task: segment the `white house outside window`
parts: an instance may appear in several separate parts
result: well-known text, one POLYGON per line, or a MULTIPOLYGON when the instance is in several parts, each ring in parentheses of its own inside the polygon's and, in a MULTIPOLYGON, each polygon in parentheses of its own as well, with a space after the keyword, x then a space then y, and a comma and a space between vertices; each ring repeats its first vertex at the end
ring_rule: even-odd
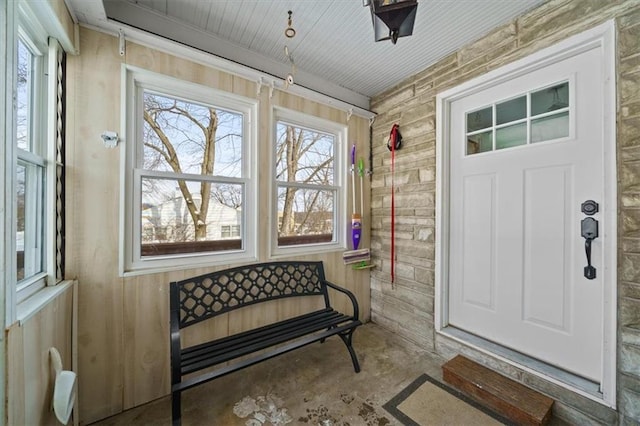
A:
POLYGON ((255 256, 253 226, 247 212, 254 204, 254 191, 250 162, 254 133, 251 126, 255 103, 215 91, 209 88, 142 71, 127 69, 127 96, 128 138, 132 143, 128 144, 125 175, 127 191, 124 272, 221 262, 255 256))
POLYGON ((276 119, 274 124, 275 140, 275 211, 273 217, 278 219, 274 225, 277 229, 277 239, 274 243, 276 254, 290 252, 290 250, 311 252, 326 249, 337 249, 344 241, 344 231, 341 225, 344 214, 344 192, 342 188, 342 172, 340 151, 345 147, 346 128, 342 125, 286 110, 277 109, 275 115, 276 119))

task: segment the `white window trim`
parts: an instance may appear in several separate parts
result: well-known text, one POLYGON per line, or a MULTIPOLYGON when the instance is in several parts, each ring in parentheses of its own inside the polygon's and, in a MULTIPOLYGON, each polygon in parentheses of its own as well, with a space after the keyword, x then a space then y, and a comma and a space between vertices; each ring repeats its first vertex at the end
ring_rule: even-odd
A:
POLYGON ((25 314, 35 299, 42 299, 54 293, 43 288, 45 284, 51 286, 59 284, 56 280, 56 145, 57 109, 55 103, 57 99, 57 61, 60 48, 57 39, 66 37, 61 25, 51 26, 58 21, 49 6, 45 4, 34 6, 33 2, 22 0, 0 3, 0 56, 6 59, 0 70, 1 96, 5 101, 0 105, 0 131, 8 142, 0 146, 0 162, 3 166, 0 175, 0 184, 4 195, 0 196, 0 211, 3 211, 3 239, 0 243, 0 306, 0 313, 7 327, 25 314), (25 286, 18 292, 16 279, 17 269, 16 223, 17 211, 15 188, 17 161, 20 156, 29 161, 38 156, 38 163, 45 167, 44 178, 46 182, 43 188, 43 253, 42 272, 28 280, 36 285, 25 286), (28 46, 46 57, 40 71, 40 93, 46 95, 37 97, 38 101, 47 96, 45 102, 38 102, 36 110, 39 122, 38 135, 42 148, 37 156, 16 148, 14 142, 16 127, 14 104, 15 98, 17 47, 19 36, 29 39, 28 46))
POLYGON ((269 231, 270 249, 269 259, 287 258, 291 256, 333 252, 346 249, 347 215, 347 193, 345 189, 346 177, 346 163, 348 144, 348 129, 346 125, 281 107, 273 107, 271 114, 271 135, 270 154, 269 158, 271 171, 271 193, 269 210, 272 218, 269 231), (335 136, 334 159, 334 187, 336 187, 336 196, 334 202, 334 241, 325 243, 304 244, 278 247, 278 206, 277 197, 278 183, 276 179, 275 149, 277 137, 276 130, 278 121, 284 121, 305 128, 309 128, 331 134, 335 136))
MULTIPOLYGON (((12 121, 13 87, 15 80, 14 62, 15 50, 15 38, 14 34, 15 16, 14 2, 0 2, 0 57, 5 59, 4 66, 0 66, 0 133, 4 138, 5 142, 0 145, 0 165, 5 172, 0 174, 0 213, 0 225, 1 229, 0 234, 0 324, 3 330, 12 323, 15 316, 15 292, 14 286, 10 284, 13 279, 15 267, 9 259, 13 259, 13 254, 15 250, 15 234, 11 233, 13 221, 11 189, 15 187, 12 169, 13 159, 13 144, 7 143, 11 138, 13 131, 12 121)), ((7 370, 6 363, 7 346, 5 340, 6 333, 0 334, 0 344, 3 349, 0 353, 0 381, 4 384, 0 388, 0 400, 5 401, 6 397, 7 370)), ((0 423, 4 422, 7 404, 3 402, 0 406, 0 423)))
MULTIPOLYGON (((122 64, 122 125, 121 134, 125 135, 121 152, 120 244, 119 268, 121 277, 205 266, 221 265, 233 262, 257 261, 257 216, 251 213, 257 211, 257 121, 258 113, 258 101, 194 83, 181 80, 129 65, 122 64), (134 188, 136 169, 135 164, 138 135, 142 128, 137 128, 136 113, 141 107, 138 92, 141 88, 157 91, 164 94, 207 104, 213 103, 223 108, 240 112, 244 115, 243 126, 243 136, 242 179, 233 179, 233 183, 244 183, 244 188, 242 237, 244 248, 240 250, 215 253, 195 253, 165 256, 148 259, 142 259, 134 253, 140 242, 140 233, 133 232, 139 211, 136 207, 136 192, 134 188)), ((145 172, 146 176, 154 172, 145 172)))
POLYGON ((56 285, 55 274, 55 154, 56 109, 52 103, 56 96, 56 84, 54 76, 57 70, 56 55, 59 47, 56 41, 43 26, 39 8, 34 9, 31 3, 26 1, 4 2, 0 10, 0 30, 2 42, 1 53, 6 60, 0 72, 0 80, 4 82, 1 91, 5 100, 0 109, 0 128, 7 141, 0 150, 0 158, 3 165, 0 182, 5 194, 0 201, 0 210, 5 212, 3 224, 4 238, 0 243, 0 276, 3 280, 0 312, 6 325, 13 324, 27 304, 31 303, 31 296, 42 290, 45 284, 56 285), (43 252, 42 267, 43 271, 22 282, 19 288, 16 278, 16 225, 17 209, 15 189, 16 185, 16 167, 19 159, 43 167, 45 185, 42 189, 42 208, 43 252), (16 129, 15 93, 17 54, 17 41, 22 38, 29 48, 43 57, 36 76, 39 93, 34 104, 34 118, 38 124, 34 136, 40 144, 37 154, 17 149, 14 142, 16 129))
MULTIPOLYGON (((0 312, 2 312, 3 327, 14 322, 16 307, 15 280, 16 268, 14 254, 16 250, 15 234, 16 230, 13 220, 15 218, 13 196, 15 186, 14 143, 2 143, 0 147, 0 157, 4 172, 0 174, 0 181, 2 185, 2 190, 0 210, 6 213, 2 215, 3 239, 0 243, 0 276, 3 280, 0 284, 2 290, 0 312)), ((16 32, 17 28, 15 16, 17 8, 15 2, 1 2, 0 7, 0 41, 0 57, 6 58, 6 63, 0 69, 0 96, 3 101, 0 111, 0 128, 3 133, 5 141, 13 141, 14 128, 13 121, 13 102, 14 84, 16 80, 16 32)), ((4 361, 0 365, 0 372, 4 378, 4 361)), ((4 419, 4 403, 0 409, 4 419)), ((4 395, 4 385, 0 391, 0 395, 4 395)), ((4 341, 4 334, 0 337, 0 341, 4 341)), ((4 350, 2 352, 2 360, 4 360, 4 350)))
MULTIPOLYGON (((18 284, 12 290, 15 295, 12 303, 19 304, 43 288, 47 285, 56 285, 55 270, 55 196, 56 192, 55 163, 56 108, 51 104, 56 98, 57 55, 59 46, 55 39, 50 38, 35 13, 27 2, 20 2, 17 11, 19 17, 16 31, 19 36, 14 39, 13 45, 21 38, 29 48, 40 56, 34 83, 44 96, 35 96, 32 120, 37 123, 37 128, 33 129, 33 138, 39 146, 31 147, 37 154, 14 148, 13 155, 17 161, 12 166, 11 173, 15 175, 18 159, 43 167, 44 186, 39 193, 42 197, 42 222, 40 226, 42 233, 42 271, 18 284)), ((14 197, 12 212, 12 223, 16 220, 17 208, 14 197)), ((15 120, 12 120, 12 135, 15 135, 15 120)), ((11 234, 15 240, 15 223, 11 234)), ((13 244, 12 253, 17 248, 13 244)), ((12 272, 15 277, 15 268, 12 272)))

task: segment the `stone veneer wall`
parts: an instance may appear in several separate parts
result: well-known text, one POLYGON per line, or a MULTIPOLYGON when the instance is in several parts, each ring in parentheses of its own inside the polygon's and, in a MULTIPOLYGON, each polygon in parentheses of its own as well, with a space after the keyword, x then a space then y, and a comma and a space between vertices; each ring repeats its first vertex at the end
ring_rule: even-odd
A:
POLYGON ((464 353, 556 398, 555 414, 576 423, 640 424, 640 0, 551 0, 443 59, 439 62, 373 99, 370 107, 379 114, 373 125, 374 172, 372 186, 372 252, 377 268, 372 270, 372 321, 417 343, 422 347, 449 357, 457 353, 464 353), (618 241, 618 411, 611 410, 598 403, 579 396, 510 365, 436 335, 434 329, 435 177, 435 94, 602 23, 615 18, 617 45, 617 140, 619 210, 618 241), (390 283, 390 157, 386 142, 392 123, 400 123, 404 146, 396 155, 396 284, 394 289, 390 283))

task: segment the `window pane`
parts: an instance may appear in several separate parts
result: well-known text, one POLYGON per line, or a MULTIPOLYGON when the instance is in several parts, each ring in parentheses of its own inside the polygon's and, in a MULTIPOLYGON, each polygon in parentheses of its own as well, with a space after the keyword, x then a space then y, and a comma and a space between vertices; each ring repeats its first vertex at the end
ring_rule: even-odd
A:
POLYGON ((569 112, 558 114, 532 120, 531 125, 531 140, 533 143, 561 138, 569 136, 569 112))
POLYGON ((492 107, 487 107, 487 108, 466 114, 467 128, 468 133, 487 128, 491 127, 493 124, 493 116, 492 107))
POLYGON ((527 140, 527 128, 526 123, 523 123, 515 125, 509 126, 502 128, 496 130, 496 149, 503 149, 526 144, 527 140))
POLYGON ((279 121, 276 125, 276 177, 278 181, 325 185, 332 185, 334 181, 334 155, 335 137, 330 134, 302 128, 279 121))
POLYGON ((43 171, 41 167, 20 161, 17 166, 16 183, 17 213, 16 222, 17 280, 19 281, 28 278, 43 271, 43 246, 42 242, 44 217, 43 204, 43 171))
POLYGON ((526 118, 527 113, 526 104, 526 96, 522 96, 496 105, 496 124, 498 125, 526 118))
POLYGON ((489 132, 485 132, 469 136, 467 136, 467 155, 490 151, 493 149, 493 142, 492 131, 487 131, 489 132))
POLYGON ((17 232, 16 239, 17 261, 17 280, 20 281, 25 277, 25 263, 24 248, 25 226, 25 207, 26 201, 25 196, 26 174, 26 166, 18 164, 17 169, 17 232))
POLYGON ((17 95, 16 99, 17 105, 17 126, 16 143, 18 148, 25 150, 30 150, 31 144, 31 140, 32 101, 31 96, 33 80, 32 79, 33 55, 21 40, 18 41, 17 78, 17 95))
POLYGON ((243 185, 182 180, 167 180, 151 178, 142 178, 141 223, 141 257, 169 254, 239 250, 243 247, 241 236, 243 185))
POLYGON ((568 107, 569 105, 569 86, 567 82, 535 92, 531 93, 531 115, 533 116, 568 107))
POLYGON ((144 92, 143 162, 142 167, 147 170, 232 177, 242 177, 242 161, 243 118, 242 114, 156 94, 144 92))
POLYGON ((279 186, 278 191, 278 246, 327 242, 333 241, 334 223, 334 192, 325 190, 315 190, 300 188, 279 186))

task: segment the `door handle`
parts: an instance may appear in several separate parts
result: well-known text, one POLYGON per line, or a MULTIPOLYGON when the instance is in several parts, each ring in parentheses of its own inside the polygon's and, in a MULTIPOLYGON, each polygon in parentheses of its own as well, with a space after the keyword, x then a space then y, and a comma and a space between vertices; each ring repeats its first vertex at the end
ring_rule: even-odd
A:
POLYGON ((591 261, 592 241, 598 237, 598 221, 591 217, 586 217, 581 222, 581 234, 584 239, 585 237, 585 250, 587 261, 587 266, 584 267, 584 274, 585 278, 592 280, 596 278, 596 268, 592 266, 591 261))

